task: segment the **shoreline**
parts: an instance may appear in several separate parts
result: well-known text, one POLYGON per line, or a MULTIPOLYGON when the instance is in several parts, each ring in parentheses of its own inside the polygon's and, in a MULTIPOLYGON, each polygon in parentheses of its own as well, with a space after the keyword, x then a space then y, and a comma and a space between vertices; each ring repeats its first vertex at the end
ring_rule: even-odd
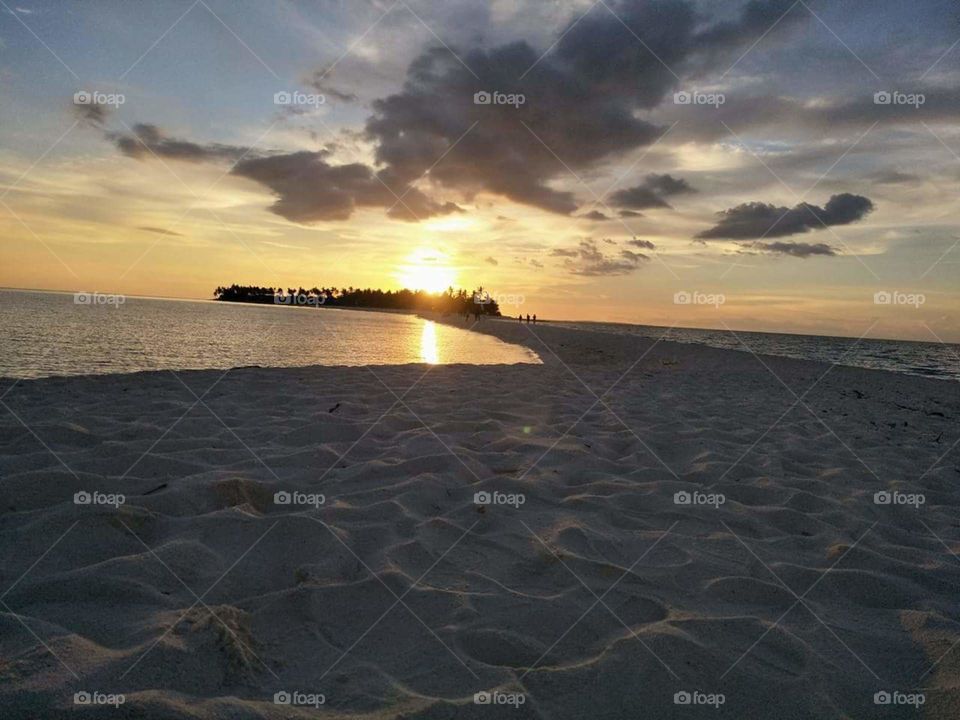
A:
MULTIPOLYGON (((958 380, 948 377, 926 376, 883 368, 871 368, 813 359, 797 358, 760 352, 749 348, 739 349, 714 347, 702 343, 650 338, 646 336, 569 327, 566 323, 543 321, 528 324, 506 317, 495 318, 487 317, 477 322, 465 322, 458 316, 448 313, 368 308, 328 308, 334 310, 369 312, 409 315, 458 329, 492 336, 502 341, 523 347, 533 352, 545 363, 558 361, 554 347, 565 348, 564 353, 577 352, 577 358, 589 357, 592 362, 612 363, 623 362, 628 364, 653 346, 659 346, 659 355, 671 351, 684 355, 689 353, 709 355, 715 353, 732 353, 760 360, 764 363, 789 366, 794 363, 808 371, 818 367, 824 372, 880 373, 884 375, 909 379, 921 383, 958 384, 958 380)), ((0 383, 22 383, 49 380, 85 379, 98 377, 135 376, 156 373, 191 373, 233 371, 246 369, 287 370, 317 368, 378 368, 432 366, 428 363, 343 365, 314 363, 301 365, 275 366, 254 364, 233 366, 228 368, 206 367, 152 369, 117 373, 113 372, 21 378, 0 375, 0 383)), ((484 367, 468 363, 439 363, 434 367, 484 367)), ((513 368, 527 363, 496 364, 489 367, 513 368)), ((258 305, 254 303, 225 302, 226 305, 258 305)), ((567 358, 559 358, 560 364, 567 358)))
MULTIPOLYGON (((667 326, 654 325, 638 322, 554 318, 547 320, 538 320, 538 324, 576 324, 621 325, 631 327, 647 327, 664 330, 671 329, 667 326)), ((823 338, 833 340, 858 340, 856 336, 840 335, 817 335, 795 332, 733 328, 734 332, 752 333, 766 335, 781 335, 791 337, 823 338)), ((214 298, 139 295, 124 293, 116 293, 128 298, 143 300, 152 300, 182 302, 217 303, 222 302, 214 298)), ((925 344, 932 345, 943 344, 960 347, 960 341, 941 343, 935 340, 920 340, 909 338, 881 337, 871 337, 870 340, 880 342, 925 344)), ((30 293, 72 295, 82 291, 35 288, 0 287, 0 292, 30 293)), ((332 309, 349 309, 379 312, 394 312, 423 315, 423 311, 381 308, 342 307, 328 306, 332 309)), ((672 329, 711 332, 724 332, 727 328, 676 325, 672 329)), ((271 303, 253 303, 233 301, 226 301, 232 304, 249 305, 268 305, 271 303)), ((511 319, 509 315, 503 315, 503 319, 511 319)))
POLYGON ((628 364, 653 346, 661 347, 661 355, 671 351, 685 356, 690 353, 707 355, 732 353, 751 358, 756 362, 758 358, 768 365, 782 365, 787 368, 808 371, 819 368, 824 372, 880 373, 884 376, 903 378, 924 383, 933 382, 932 391, 944 383, 960 387, 960 383, 952 378, 917 375, 883 368, 871 368, 828 362, 824 360, 797 358, 760 352, 749 348, 739 349, 713 347, 702 343, 650 338, 645 336, 598 331, 587 328, 574 328, 549 322, 532 324, 512 322, 507 318, 485 319, 476 324, 459 322, 455 319, 426 318, 453 326, 494 336, 503 341, 521 345, 536 352, 544 362, 559 347, 567 348, 567 352, 576 352, 578 358, 587 357, 596 362, 624 362, 628 364))
MULTIPOLYGON (((660 346, 661 354, 669 350, 683 354, 685 348, 692 348, 694 353, 732 353, 761 359, 768 364, 795 363, 811 367, 818 366, 824 371, 836 372, 840 370, 883 374, 922 382, 957 383, 954 379, 946 377, 924 376, 882 368, 870 368, 812 359, 797 358, 754 351, 750 349, 719 348, 700 343, 651 338, 644 336, 598 331, 587 328, 575 328, 548 321, 539 321, 535 324, 520 323, 509 318, 486 318, 476 323, 472 320, 464 322, 456 315, 418 311, 365 308, 329 308, 334 310, 384 313, 410 315, 458 329, 492 336, 504 342, 523 347, 535 353, 544 363, 558 359, 551 345, 572 349, 594 362, 613 363, 634 360, 651 346, 660 346), (561 343, 562 339, 575 340, 569 343, 561 343), (548 329, 545 336, 542 331, 548 329)), ((212 367, 172 368, 70 375, 54 375, 32 378, 18 378, 0 375, 0 383, 9 382, 22 383, 49 380, 88 379, 97 377, 136 376, 157 373, 192 373, 232 371, 247 369, 273 370, 367 368, 416 367, 484 367, 470 363, 444 363, 432 364, 419 362, 402 364, 314 364, 276 366, 252 364, 232 366, 228 368, 212 367)), ((529 363, 494 364, 489 367, 511 368, 529 363)), ((257 305, 253 303, 228 303, 222 304, 257 305)))

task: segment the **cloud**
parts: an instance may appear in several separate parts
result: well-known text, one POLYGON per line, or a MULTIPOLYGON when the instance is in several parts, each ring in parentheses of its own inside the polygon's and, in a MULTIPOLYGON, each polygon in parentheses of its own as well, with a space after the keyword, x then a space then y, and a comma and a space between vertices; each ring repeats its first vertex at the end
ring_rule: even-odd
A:
POLYGON ((653 208, 670 208, 671 206, 664 198, 675 195, 697 192, 683 179, 675 178, 668 174, 648 174, 642 183, 634 187, 617 191, 610 196, 612 205, 633 210, 653 208))
POLYGON ((675 178, 669 174, 649 174, 645 180, 645 185, 665 197, 683 194, 695 193, 697 192, 685 179, 679 178, 675 178))
POLYGON ((619 207, 628 208, 632 211, 643 210, 650 208, 668 208, 672 206, 664 199, 673 195, 679 195, 696 192, 686 180, 668 175, 649 174, 639 185, 623 190, 619 190, 610 196, 610 203, 619 207))
POLYGON ((574 249, 568 249, 556 248, 550 251, 550 255, 553 257, 575 257, 579 255, 579 251, 574 249))
POLYGON ((216 143, 202 144, 169 137, 163 130, 152 124, 139 123, 133 126, 132 133, 108 133, 107 135, 125 155, 137 159, 143 159, 155 156, 164 159, 194 162, 221 160, 236 160, 252 152, 249 148, 216 143))
POLYGON ((603 213, 599 211, 594 210, 578 217, 582 219, 593 221, 604 221, 610 219, 603 213))
POLYGON ((96 127, 103 127, 109 115, 109 110, 107 106, 91 102, 88 104, 78 104, 74 103, 72 106, 73 112, 80 120, 96 127))
POLYGON ((412 221, 464 210, 452 202, 436 202, 419 190, 399 180, 388 170, 377 171, 362 163, 334 165, 327 162, 328 150, 270 154, 239 146, 215 143, 201 144, 171 137, 155 125, 136 124, 132 133, 107 133, 107 137, 126 155, 140 160, 157 158, 191 162, 235 161, 230 174, 258 182, 272 191, 277 198, 271 208, 272 212, 294 222, 306 223, 349 219, 356 209, 362 207, 386 208, 391 218, 412 221))
MULTIPOLYGON (((747 3, 737 19, 711 25, 698 15, 692 2, 684 0, 622 0, 581 17, 575 13, 548 54, 522 40, 486 49, 454 49, 462 63, 445 48, 430 48, 411 63, 402 91, 375 101, 365 133, 376 146, 376 161, 408 182, 428 171, 433 182, 469 196, 483 191, 554 213, 569 214, 578 206, 572 193, 551 186, 552 181, 657 140, 664 130, 641 116, 661 103, 676 86, 678 78, 670 71, 757 41, 758 18, 771 18, 770 25, 790 7, 790 0, 757 0, 747 3), (524 104, 474 104, 474 94, 483 91, 525 95, 524 104)), ((670 180, 654 181, 648 189, 654 196, 678 189, 670 180)), ((649 197, 643 207, 653 206, 649 197)))
POLYGON ((655 249, 655 244, 651 241, 635 238, 628 241, 627 240, 627 244, 646 249, 653 250, 655 249))
POLYGON ((571 274, 586 276, 608 276, 629 274, 638 268, 645 261, 649 259, 646 255, 628 250, 622 250, 618 253, 611 255, 605 255, 597 246, 593 240, 582 240, 577 249, 566 253, 555 250, 550 255, 566 256, 563 265, 571 274))
POLYGON ((792 208, 781 207, 759 202, 745 203, 718 213, 720 220, 715 226, 699 233, 695 237, 699 239, 758 239, 764 237, 782 237, 820 229, 825 226, 846 225, 860 220, 874 209, 874 205, 867 197, 846 193, 832 196, 823 208, 806 203, 800 203, 792 208))
POLYGON ((837 255, 836 249, 824 243, 794 243, 778 241, 769 243, 762 243, 758 246, 763 250, 772 253, 788 255, 795 257, 805 258, 816 255, 831 256, 837 255))
POLYGON ((672 207, 655 192, 649 188, 641 185, 630 188, 617 191, 610 196, 610 201, 612 205, 636 209, 663 208, 668 208, 672 207))
MULTIPOLYGON (((570 174, 655 142, 665 129, 645 117, 677 87, 676 71, 691 70, 756 42, 763 20, 775 20, 790 7, 790 0, 751 0, 726 20, 713 24, 692 0, 611 0, 609 6, 583 16, 576 12, 543 48, 522 40, 483 48, 429 47, 410 62, 401 91, 373 101, 361 136, 372 144, 373 162, 332 165, 322 151, 278 153, 218 143, 198 143, 169 136, 154 124, 140 123, 129 133, 107 134, 123 153, 137 159, 156 157, 191 162, 239 162, 233 173, 265 185, 276 197, 272 211, 297 223, 348 219, 358 207, 386 208, 390 217, 409 221, 460 211, 458 204, 441 198, 445 193, 468 202, 483 192, 550 212, 569 215, 580 205, 573 192, 553 186, 570 174), (524 96, 524 103, 475 103, 478 91, 524 96), (392 194, 405 196, 400 204, 392 194)), ((665 197, 691 190, 684 181, 665 175, 649 175, 642 186, 621 192, 624 209, 667 206, 665 197)), ((315 72, 307 84, 342 101, 354 100, 353 94, 331 86, 326 70, 315 72)), ((792 13, 778 25, 779 33, 803 13, 792 13)))
POLYGON ((183 237, 183 234, 165 229, 156 227, 146 226, 139 226, 137 229, 148 232, 170 236, 183 237))
POLYGON ((332 67, 325 70, 316 70, 311 76, 308 81, 309 86, 326 97, 331 97, 341 102, 349 103, 358 101, 358 96, 354 93, 344 91, 332 85, 328 76, 332 67))
POLYGON ((956 123, 960 115, 960 94, 955 83, 951 85, 936 86, 920 83, 911 86, 911 93, 924 95, 923 106, 904 103, 876 104, 872 92, 845 92, 835 97, 825 96, 793 98, 783 94, 780 87, 770 94, 731 95, 724 104, 709 113, 691 113, 688 106, 663 104, 658 110, 658 121, 682 120, 670 136, 701 141, 730 141, 730 127, 741 137, 747 137, 748 131, 771 130, 782 137, 794 131, 817 137, 836 137, 842 133, 858 135, 875 124, 879 128, 915 126, 916 131, 930 135, 925 125, 956 123))
POLYGON ((491 256, 488 256, 485 260, 485 262, 493 266, 498 266, 499 264, 497 260, 491 256))
POLYGON ((913 183, 919 181, 920 177, 914 174, 901 172, 896 170, 886 170, 875 173, 871 178, 876 184, 902 184, 913 183))
POLYGON ((541 262, 535 259, 531 259, 529 262, 531 266, 538 268, 542 268, 545 266, 541 262))
POLYGON ((643 213, 638 212, 630 210, 620 210, 618 214, 621 218, 625 218, 644 217, 643 213))
POLYGON ((327 153, 323 151, 301 151, 294 153, 241 160, 232 170, 232 174, 254 180, 269 188, 278 197, 270 210, 291 221, 305 223, 348 219, 358 207, 374 207, 387 208, 389 217, 411 221, 462 211, 455 203, 437 203, 415 188, 401 185, 385 171, 377 172, 361 162, 334 166, 326 161, 327 153))

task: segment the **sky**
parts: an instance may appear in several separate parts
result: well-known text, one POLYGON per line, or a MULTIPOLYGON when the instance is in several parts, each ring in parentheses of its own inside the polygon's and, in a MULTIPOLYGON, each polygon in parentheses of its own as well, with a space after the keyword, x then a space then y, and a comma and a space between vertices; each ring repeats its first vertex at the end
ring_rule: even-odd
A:
POLYGON ((960 7, 953 1, 771 0, 534 0, 406 0, 50 2, 0 0, 0 286, 209 299, 215 287, 234 283, 290 287, 486 287, 506 313, 534 313, 547 318, 960 342, 960 7))

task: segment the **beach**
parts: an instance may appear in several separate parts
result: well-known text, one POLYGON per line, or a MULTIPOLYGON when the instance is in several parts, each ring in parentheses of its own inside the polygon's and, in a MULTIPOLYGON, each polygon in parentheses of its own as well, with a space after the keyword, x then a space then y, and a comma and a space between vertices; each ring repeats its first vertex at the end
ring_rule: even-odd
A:
POLYGON ((474 324, 447 320, 537 352, 543 365, 425 365, 169 371, 27 380, 0 383, 0 700, 3 718, 694 718, 952 718, 960 714, 959 529, 955 509, 960 499, 960 383, 643 338, 489 319, 474 324))

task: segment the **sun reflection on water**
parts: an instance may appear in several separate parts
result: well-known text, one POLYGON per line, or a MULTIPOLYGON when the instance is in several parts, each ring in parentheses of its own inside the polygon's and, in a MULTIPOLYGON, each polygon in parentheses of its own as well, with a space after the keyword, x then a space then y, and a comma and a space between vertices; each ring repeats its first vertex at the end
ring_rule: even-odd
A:
POLYGON ((424 322, 421 338, 420 354, 422 362, 430 364, 437 364, 439 361, 439 355, 437 343, 435 323, 428 320, 424 322))

